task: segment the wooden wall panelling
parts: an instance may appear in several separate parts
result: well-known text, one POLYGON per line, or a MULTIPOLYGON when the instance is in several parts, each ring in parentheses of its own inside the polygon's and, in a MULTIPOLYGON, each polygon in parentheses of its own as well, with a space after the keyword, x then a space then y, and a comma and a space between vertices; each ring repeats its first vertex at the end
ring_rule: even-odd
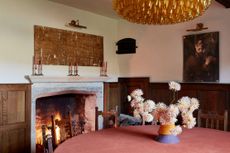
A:
POLYGON ((90 34, 82 33, 74 31, 65 30, 47 27, 39 26, 35 25, 34 28, 34 54, 36 57, 36 61, 42 58, 42 63, 46 65, 67 65, 76 63, 81 66, 99 66, 103 61, 103 37, 90 34))
POLYGON ((2 118, 2 125, 0 125, 0 133, 1 139, 3 143, 1 143, 1 150, 0 148, 1 153, 19 153, 17 152, 29 153, 30 151, 30 117, 31 115, 30 110, 31 106, 30 102, 31 96, 31 89, 30 84, 8 84, 10 85, 3 84, 5 85, 0 85, 0 93, 1 97, 0 100, 2 105, 0 105, 0 109, 2 113, 0 113, 2 118))
POLYGON ((26 92, 24 91, 8 91, 8 99, 7 104, 8 124, 16 123, 21 122, 25 122, 26 109, 25 107, 26 103, 25 105, 26 92))
POLYGON ((162 83, 151 83, 150 86, 149 91, 150 99, 154 101, 156 103, 161 102, 165 102, 163 103, 169 104, 171 100, 171 92, 169 90, 168 84, 162 83))
MULTIPOLYGON (((121 107, 120 100, 120 87, 119 83, 113 82, 115 83, 104 83, 104 112, 107 112, 111 110, 112 109, 116 109, 116 106, 118 106, 118 113, 120 113, 120 105, 121 107)), ((104 117, 106 118, 102 118, 105 119, 103 126, 106 128, 107 127, 109 127, 109 125, 106 125, 109 123, 108 118, 104 117)))
POLYGON ((3 125, 3 118, 2 120, 3 114, 3 103, 2 96, 2 92, 0 92, 0 126, 3 125))
MULTIPOLYGON (((224 110, 227 109, 229 112, 229 85, 223 84, 208 84, 204 86, 203 87, 202 85, 200 90, 198 90, 198 97, 200 100, 200 109, 202 109, 202 111, 209 111, 216 112, 219 114, 224 114, 224 110)), ((228 116, 228 130, 229 128, 229 124, 230 120, 228 116)), ((223 125, 223 123, 221 123, 221 129, 223 125)))
POLYGON ((198 98, 197 89, 197 85, 194 86, 193 84, 189 84, 181 83, 181 89, 178 93, 178 99, 179 99, 184 96, 187 96, 191 98, 194 97, 194 98, 198 98))
POLYGON ((117 105, 118 107, 118 111, 120 111, 120 105, 121 107, 120 100, 120 87, 119 83, 113 82, 115 83, 104 83, 105 99, 104 106, 104 110, 109 111, 111 109, 115 109, 117 105))
MULTIPOLYGON (((208 83, 181 83, 181 89, 178 93, 177 99, 179 99, 183 96, 185 96, 194 97, 198 99, 200 103, 200 105, 199 109, 201 109, 204 111, 215 111, 221 114, 225 112, 224 111, 226 108, 230 113, 230 84, 208 83)), ((149 83, 149 80, 145 78, 120 78, 118 79, 120 86, 120 101, 121 113, 129 114, 132 115, 132 109, 130 108, 130 104, 127 100, 127 95, 131 93, 131 91, 135 89, 140 88, 144 91, 145 95, 144 94, 145 99, 151 99, 155 101, 156 103, 161 102, 167 103, 168 105, 172 98, 171 92, 169 89, 168 83, 149 83)), ((230 114, 229 112, 228 123, 228 130, 230 130, 230 114)), ((193 116, 197 117, 197 112, 199 111, 195 111, 193 116)), ((116 94, 114 93, 109 93, 110 96, 116 94)))
POLYGON ((25 138, 26 138, 27 133, 26 129, 27 131, 26 127, 21 127, 19 128, 15 128, 11 130, 8 131, 8 139, 9 153, 24 152, 29 151, 28 149, 24 149, 26 148, 24 147, 28 145, 25 143, 27 143, 25 138))
POLYGON ((215 111, 219 113, 224 113, 225 108, 226 109, 230 109, 228 108, 229 98, 228 94, 229 96, 228 86, 227 86, 223 84, 222 85, 218 84, 208 84, 204 86, 203 86, 197 91, 198 93, 198 98, 200 99, 201 103, 201 109, 204 110, 215 111))
POLYGON ((118 78, 118 82, 120 83, 120 93, 121 99, 120 98, 121 107, 121 113, 126 114, 132 115, 133 110, 132 109, 130 106, 130 104, 127 100, 127 95, 129 95, 133 90, 138 89, 138 88, 143 90, 144 94, 143 97, 148 98, 149 96, 149 78, 147 77, 140 77, 136 78, 118 78))
MULTIPOLYGON (((213 111, 217 112, 221 114, 225 112, 224 111, 226 108, 229 112, 230 101, 229 97, 230 93, 230 85, 228 84, 205 83, 204 83, 181 83, 181 89, 178 93, 178 99, 184 96, 194 97, 198 99, 200 103, 200 105, 199 109, 201 109, 205 111, 213 111)), ((167 103, 170 99, 170 92, 168 87, 168 83, 151 83, 150 89, 150 93, 151 99, 157 102, 161 101, 167 103)), ((199 111, 195 111, 193 116, 197 117, 197 112, 199 111)), ((228 122, 230 122, 230 117, 229 120, 228 122)))
POLYGON ((1 125, 0 128, 0 141, 1 139, 0 148, 0 153, 4 152, 3 151, 3 144, 2 139, 3 141, 3 134, 1 129, 1 125))

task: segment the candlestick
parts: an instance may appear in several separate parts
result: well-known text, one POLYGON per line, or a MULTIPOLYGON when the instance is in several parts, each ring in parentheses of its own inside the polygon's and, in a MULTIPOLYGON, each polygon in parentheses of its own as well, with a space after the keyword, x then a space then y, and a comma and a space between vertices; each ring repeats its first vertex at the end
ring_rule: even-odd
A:
POLYGON ((32 60, 32 75, 35 75, 35 62, 34 64, 35 60, 35 57, 33 55, 32 60))
POLYGON ((68 76, 72 76, 72 63, 70 61, 68 71, 68 76))
POLYGON ((75 68, 75 75, 78 76, 79 76, 78 71, 78 63, 76 63, 75 68))
POLYGON ((100 76, 107 76, 107 62, 102 62, 100 69, 100 76))
POLYGON ((42 72, 42 62, 40 58, 37 65, 37 75, 43 75, 42 72))
POLYGON ((108 76, 106 75, 107 71, 107 60, 105 63, 105 71, 104 69, 105 73, 105 76, 108 76))

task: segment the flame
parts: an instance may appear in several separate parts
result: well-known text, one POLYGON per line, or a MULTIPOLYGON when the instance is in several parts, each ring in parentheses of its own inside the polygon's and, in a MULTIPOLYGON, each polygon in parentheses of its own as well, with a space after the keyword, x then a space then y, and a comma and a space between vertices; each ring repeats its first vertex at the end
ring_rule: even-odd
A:
MULTIPOLYGON (((55 139, 57 145, 58 144, 59 144, 61 140, 61 138, 60 127, 57 125, 55 125, 55 129, 56 141, 55 139)), ((54 121, 60 121, 61 119, 61 117, 60 112, 57 112, 54 117, 54 121)))
POLYGON ((54 116, 54 120, 56 120, 60 121, 61 120, 61 116, 60 112, 56 112, 54 116))
POLYGON ((56 144, 58 144, 62 141, 61 140, 60 127, 56 125, 55 129, 56 139, 56 144))
MULTIPOLYGON (((43 119, 40 118, 42 117, 36 116, 36 144, 44 145, 43 144, 42 127, 42 125, 46 125, 45 134, 45 136, 50 135, 52 135, 51 129, 46 128, 52 126, 51 116, 50 119, 41 120, 43 119)), ((58 144, 62 141, 59 140, 61 139, 60 132, 60 127, 56 125, 55 126, 55 131, 56 141, 55 139, 56 144, 58 144)), ((55 112, 54 119, 55 120, 61 121, 59 120, 61 120, 61 116, 60 112, 55 112)))

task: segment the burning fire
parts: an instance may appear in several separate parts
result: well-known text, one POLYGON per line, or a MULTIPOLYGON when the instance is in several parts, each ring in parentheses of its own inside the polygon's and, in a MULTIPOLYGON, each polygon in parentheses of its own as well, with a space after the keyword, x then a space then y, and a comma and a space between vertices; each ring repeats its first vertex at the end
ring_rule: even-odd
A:
MULTIPOLYGON (((50 119, 46 119, 45 121, 40 118, 42 117, 36 116, 36 144, 44 145, 43 144, 43 139, 42 130, 42 126, 45 125, 45 138, 48 135, 52 135, 51 129, 52 127, 52 120, 50 116, 50 119)), ((58 144, 61 142, 60 129, 61 128, 57 125, 55 125, 55 134, 56 138, 55 143, 58 144)), ((61 116, 60 112, 55 112, 54 119, 54 121, 59 121, 61 120, 61 116)))
MULTIPOLYGON (((55 130, 56 138, 55 142, 56 140, 56 144, 59 144, 61 140, 61 138, 60 127, 57 125, 55 125, 55 130)), ((55 121, 60 121, 61 120, 61 116, 59 112, 57 112, 54 117, 54 121, 57 122, 55 121)))

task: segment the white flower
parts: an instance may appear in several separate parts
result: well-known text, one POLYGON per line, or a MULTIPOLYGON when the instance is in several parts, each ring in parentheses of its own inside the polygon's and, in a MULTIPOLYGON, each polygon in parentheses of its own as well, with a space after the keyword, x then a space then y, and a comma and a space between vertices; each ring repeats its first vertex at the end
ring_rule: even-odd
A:
MULTIPOLYGON (((193 116, 193 111, 199 108, 199 103, 198 99, 185 96, 178 100, 179 101, 175 104, 170 104, 168 107, 165 103, 161 102, 160 102, 156 104, 154 101, 150 100, 146 100, 142 97, 143 93, 141 89, 136 89, 128 96, 127 97, 128 101, 131 101, 130 104, 134 109, 133 113, 135 118, 143 119, 143 121, 151 122, 154 118, 155 121, 159 121, 161 125, 165 125, 174 124, 174 126, 177 121, 177 117, 180 112, 182 117, 183 121, 182 123, 184 127, 188 128, 192 128, 196 125, 196 120, 193 116)), ((179 83, 172 81, 169 84, 169 89, 173 91, 175 93, 181 89, 181 87, 179 83)), ((180 125, 178 125, 170 131, 171 134, 176 135, 180 134, 182 131, 182 129, 180 125)))
POLYGON ((144 111, 147 112, 152 112, 153 110, 154 108, 155 110, 155 102, 151 100, 146 100, 144 103, 144 111))
POLYGON ((161 109, 159 108, 163 109, 167 108, 166 104, 165 104, 161 102, 159 102, 156 106, 156 108, 158 108, 161 109))
POLYGON ((147 112, 144 112, 142 115, 144 121, 148 122, 152 122, 153 120, 153 116, 147 112))
POLYGON ((143 102, 144 100, 144 98, 140 96, 138 96, 133 99, 135 99, 139 102, 143 102))
POLYGON ((139 113, 143 113, 144 111, 143 107, 143 103, 137 103, 135 107, 135 110, 139 112, 139 113))
POLYGON ((177 106, 173 104, 171 104, 168 109, 171 114, 172 117, 176 117, 179 113, 179 110, 177 106))
POLYGON ((198 99, 194 98, 191 98, 190 111, 192 111, 192 112, 197 109, 199 108, 199 103, 198 99))
POLYGON ((143 91, 140 89, 135 89, 131 94, 132 97, 136 97, 137 96, 138 97, 143 95, 143 91))
POLYGON ((171 134, 173 135, 177 135, 181 133, 182 132, 182 128, 179 126, 177 126, 171 130, 170 131, 171 134))
POLYGON ((133 112, 133 116, 136 118, 141 119, 141 116, 139 111, 135 110, 133 112))
POLYGON ((130 104, 131 107, 137 107, 137 106, 139 102, 137 100, 133 99, 130 104))
POLYGON ((182 98, 178 100, 178 104, 177 104, 179 109, 180 109, 181 112, 185 112, 189 109, 190 105, 190 101, 191 101, 189 97, 182 97, 182 98))
POLYGON ((130 100, 132 99, 130 95, 128 95, 127 98, 128 101, 132 101, 130 100))
POLYGON ((181 87, 182 86, 178 83, 174 81, 170 81, 169 84, 169 89, 172 90, 176 91, 180 91, 181 87))
POLYGON ((182 116, 183 120, 184 127, 188 128, 189 129, 193 128, 196 124, 196 120, 193 116, 192 114, 185 114, 182 116))

